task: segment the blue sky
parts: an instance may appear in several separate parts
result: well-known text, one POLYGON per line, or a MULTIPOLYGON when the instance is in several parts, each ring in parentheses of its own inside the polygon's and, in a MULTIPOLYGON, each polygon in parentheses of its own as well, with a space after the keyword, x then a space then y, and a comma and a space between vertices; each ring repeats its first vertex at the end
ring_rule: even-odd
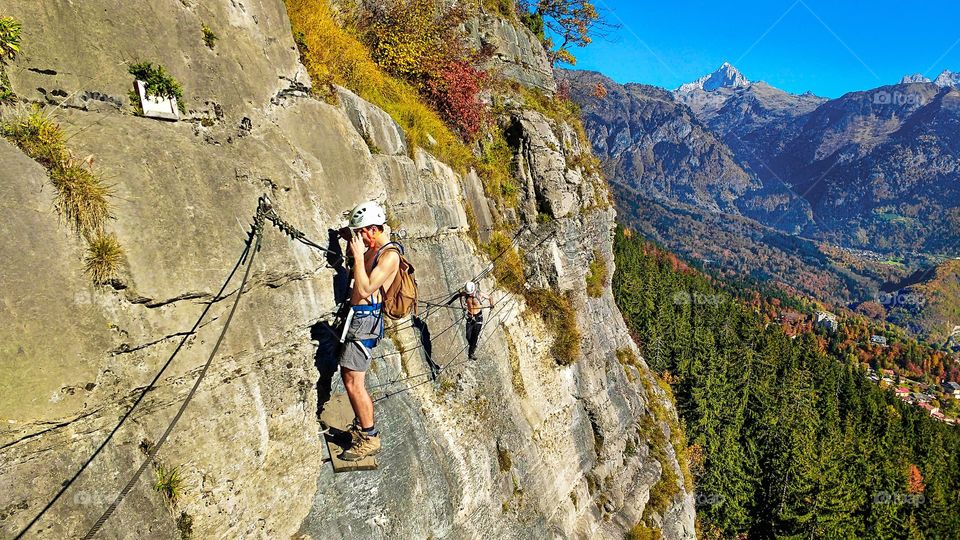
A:
POLYGON ((672 88, 711 72, 727 60, 752 80, 762 80, 788 91, 798 93, 810 90, 827 98, 898 82, 904 74, 922 73, 933 79, 944 69, 960 72, 960 1, 936 0, 930 2, 837 0, 784 0, 702 1, 594 0, 610 21, 622 25, 606 40, 598 40, 586 48, 573 51, 578 59, 576 68, 600 71, 620 83, 637 82, 672 88))

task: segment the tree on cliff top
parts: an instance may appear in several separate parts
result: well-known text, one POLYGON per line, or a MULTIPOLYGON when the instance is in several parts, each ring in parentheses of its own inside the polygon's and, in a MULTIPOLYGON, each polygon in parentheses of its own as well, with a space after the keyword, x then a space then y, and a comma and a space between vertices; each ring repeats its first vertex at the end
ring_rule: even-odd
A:
POLYGON ((543 22, 544 27, 551 35, 543 40, 553 66, 558 62, 576 65, 576 60, 570 48, 587 46, 595 37, 603 37, 616 26, 603 18, 593 2, 584 0, 519 0, 517 4, 521 13, 532 13, 543 22), (554 44, 554 37, 560 41, 559 45, 554 44))

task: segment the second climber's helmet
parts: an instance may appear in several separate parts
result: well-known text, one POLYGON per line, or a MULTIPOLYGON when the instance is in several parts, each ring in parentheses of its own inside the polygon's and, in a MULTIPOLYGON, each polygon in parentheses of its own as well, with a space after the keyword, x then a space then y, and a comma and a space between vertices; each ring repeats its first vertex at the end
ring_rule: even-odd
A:
POLYGON ((464 288, 466 293, 470 295, 476 294, 475 293, 477 289, 476 283, 472 281, 468 281, 467 283, 466 281, 464 288))
POLYGON ((386 222, 386 215, 384 210, 376 201, 368 201, 358 205, 351 211, 349 228, 353 229, 357 229, 373 225, 384 225, 386 222))

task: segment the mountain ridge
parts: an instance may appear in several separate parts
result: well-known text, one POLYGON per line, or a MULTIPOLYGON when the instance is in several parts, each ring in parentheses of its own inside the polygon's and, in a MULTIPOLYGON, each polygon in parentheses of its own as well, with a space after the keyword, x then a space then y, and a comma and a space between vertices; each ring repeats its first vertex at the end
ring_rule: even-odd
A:
MULTIPOLYGON (((960 144, 956 134, 960 119, 960 91, 927 83, 895 84, 828 99, 808 94, 790 94, 761 82, 752 83, 743 75, 726 77, 727 84, 707 91, 702 88, 709 75, 673 91, 650 87, 632 97, 657 96, 661 117, 623 129, 624 120, 610 117, 611 108, 587 92, 599 82, 613 89, 606 101, 623 97, 616 83, 597 74, 567 73, 574 97, 581 106, 591 139, 616 129, 632 134, 619 140, 624 147, 607 163, 612 185, 628 183, 634 189, 618 191, 634 200, 645 195, 635 189, 652 178, 714 185, 714 192, 731 194, 721 206, 681 196, 680 190, 648 192, 645 196, 658 200, 669 215, 671 205, 690 205, 732 239, 746 231, 740 226, 706 217, 714 212, 751 218, 759 225, 809 239, 824 256, 817 256, 824 272, 835 277, 815 286, 799 273, 782 271, 799 263, 793 262, 772 273, 799 290, 842 303, 869 298, 888 281, 896 281, 948 254, 953 239, 960 238, 960 212, 955 211, 958 196, 954 181, 960 169, 960 144), (683 146, 674 148, 643 137, 658 133, 665 126, 685 126, 683 146), (723 163, 744 176, 739 189, 732 189, 714 169, 723 163), (710 141, 718 141, 717 153, 690 151, 710 141), (621 163, 639 160, 649 164, 645 169, 626 170, 621 163), (696 169, 682 165, 680 154, 697 159, 696 169)), ((666 229, 657 240, 687 253, 702 251, 693 239, 673 238, 666 229)), ((785 244, 776 239, 777 260, 803 260, 780 250, 785 244)), ((776 236, 751 234, 739 237, 749 244, 776 236)), ((741 270, 749 269, 751 261, 738 257, 729 261, 741 270)), ((623 217, 645 219, 620 204, 623 217)), ((754 271, 769 272, 762 261, 754 261, 754 271)), ((624 91, 646 87, 628 82, 624 91)), ((609 147, 594 146, 601 157, 609 147)), ((639 108, 635 102, 627 110, 639 108)))

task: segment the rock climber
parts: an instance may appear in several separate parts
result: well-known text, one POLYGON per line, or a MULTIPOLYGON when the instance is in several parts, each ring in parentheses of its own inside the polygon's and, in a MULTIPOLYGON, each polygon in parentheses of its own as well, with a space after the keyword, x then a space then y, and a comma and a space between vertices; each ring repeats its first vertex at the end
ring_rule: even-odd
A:
POLYGON ((374 404, 365 387, 365 374, 372 361, 372 352, 383 336, 382 291, 389 290, 398 274, 400 257, 396 250, 383 248, 390 240, 385 211, 377 202, 369 201, 356 206, 351 212, 349 227, 344 230, 349 239, 348 249, 353 258, 352 287, 350 294, 350 306, 345 326, 338 360, 344 385, 356 418, 351 430, 351 446, 338 457, 346 461, 356 461, 375 454, 381 450, 380 432, 375 427, 374 404))
POLYGON ((461 306, 466 312, 466 337, 468 344, 468 359, 475 360, 476 349, 483 323, 483 309, 493 309, 495 304, 491 297, 480 292, 475 282, 469 280, 460 291, 448 301, 447 306, 460 299, 461 306))

